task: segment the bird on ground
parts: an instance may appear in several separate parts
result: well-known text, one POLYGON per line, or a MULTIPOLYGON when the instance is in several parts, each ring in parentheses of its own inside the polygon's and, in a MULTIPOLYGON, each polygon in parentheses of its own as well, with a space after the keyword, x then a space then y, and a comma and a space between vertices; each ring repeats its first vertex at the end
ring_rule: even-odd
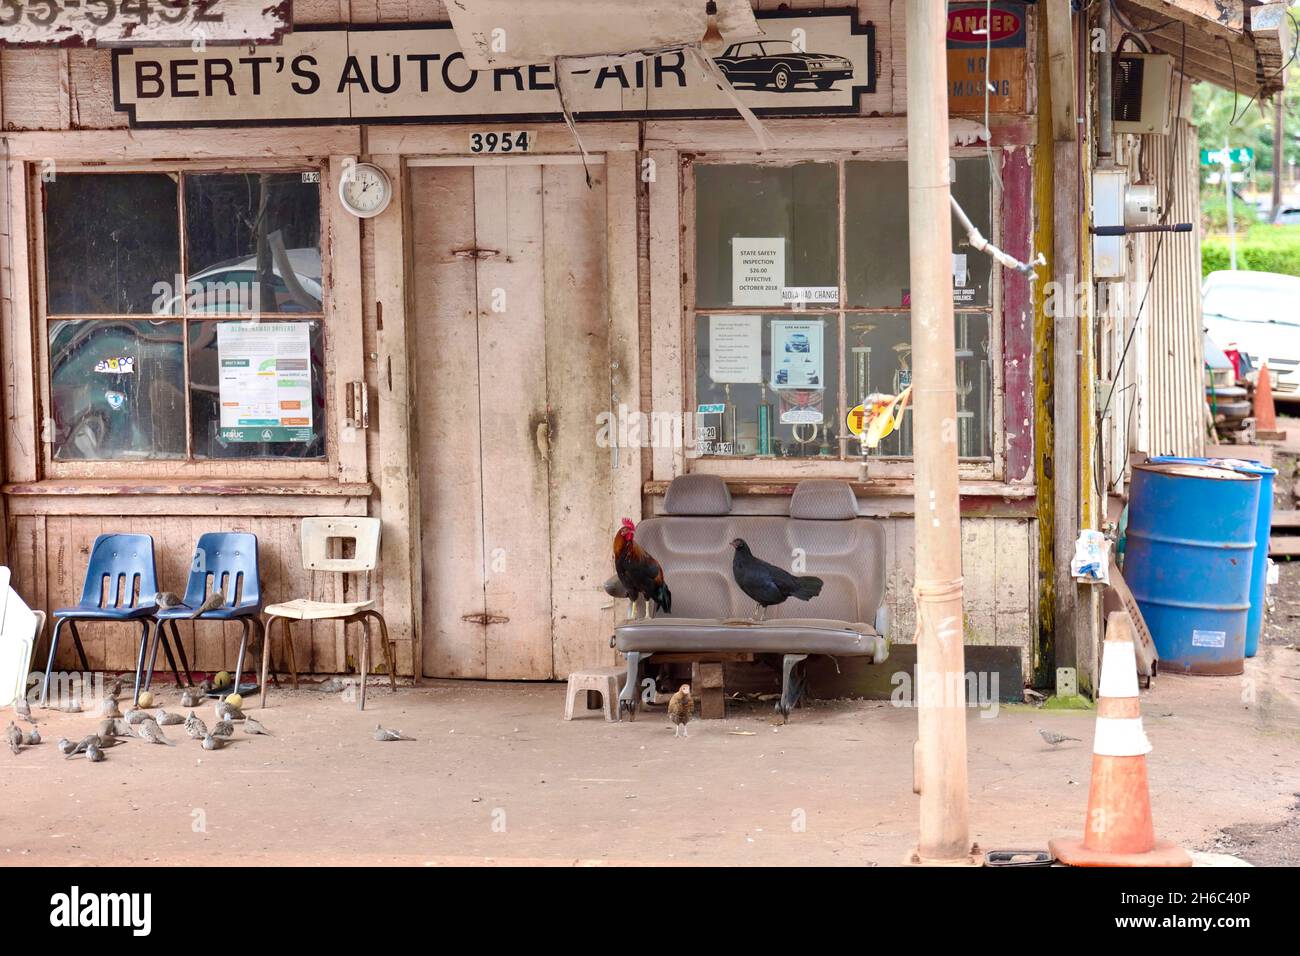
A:
POLYGON ((160 726, 165 726, 182 724, 186 721, 181 715, 170 713, 160 709, 156 718, 160 726))
POLYGON ((671 613, 671 594, 665 582, 663 570, 659 562, 635 541, 635 525, 629 518, 624 518, 613 542, 615 571, 619 581, 630 595, 628 618, 631 619, 638 600, 644 601, 646 619, 652 616, 652 606, 666 613, 671 613))
POLYGON ((105 699, 113 699, 115 706, 117 697, 121 696, 124 687, 124 683, 121 677, 115 677, 105 685, 105 699))
POLYGON ((212 736, 220 738, 230 738, 234 732, 234 726, 232 721, 228 720, 221 720, 216 723, 210 732, 212 736))
POLYGON ((214 680, 210 678, 206 678, 198 684, 198 689, 203 696, 216 691, 216 685, 214 680))
POLYGON ((732 564, 733 577, 742 592, 757 602, 753 620, 765 620, 767 607, 781 604, 791 597, 807 601, 819 594, 823 586, 822 579, 812 576, 796 576, 753 555, 745 541, 739 537, 730 542, 735 551, 732 564))
POLYGON ((202 694, 198 689, 192 688, 187 688, 182 691, 180 699, 180 706, 184 708, 193 708, 201 705, 204 698, 202 694))
POLYGON ((216 610, 224 606, 226 602, 226 598, 222 590, 216 588, 190 615, 191 619, 198 618, 205 613, 216 610))
POLYGON ((69 750, 66 755, 67 759, 83 754, 92 745, 99 747, 100 743, 99 735, 91 734, 84 737, 69 750))
POLYGON ((86 759, 90 762, 100 762, 104 760, 105 756, 100 748, 97 744, 92 744, 87 747, 85 753, 86 759))
POLYGON ((167 591, 160 591, 154 594, 154 603, 160 608, 165 610, 184 606, 183 601, 180 597, 173 592, 167 591))
POLYGON ((247 718, 244 725, 245 732, 250 735, 272 735, 265 727, 262 723, 254 718, 247 718))
POLYGON ((689 684, 682 684, 669 700, 668 707, 669 718, 674 727, 674 736, 688 736, 687 726, 693 714, 693 701, 689 684))
POLYGON ((76 745, 66 737, 59 740, 56 746, 60 753, 66 755, 70 754, 76 745))
POLYGON ((22 731, 11 721, 6 732, 6 737, 11 750, 15 754, 20 753, 23 737, 22 731))
POLYGON ((35 724, 37 722, 33 719, 29 701, 24 697, 18 697, 13 704, 13 709, 16 715, 23 720, 29 723, 35 724))
POLYGON ((30 732, 23 732, 23 745, 35 745, 40 744, 42 739, 37 729, 33 728, 30 732))
POLYGON ((143 740, 149 743, 162 744, 170 746, 175 746, 174 742, 168 740, 155 720, 151 717, 146 717, 136 725, 136 734, 143 740))
POLYGON ((414 740, 414 738, 404 735, 401 731, 383 728, 380 724, 377 724, 372 736, 377 741, 385 742, 403 740, 414 740))
POLYGON ((126 712, 123 717, 128 725, 134 726, 138 724, 149 717, 148 712, 142 709, 131 709, 126 712))
POLYGON ((1060 734, 1043 729, 1039 729, 1039 733, 1042 739, 1054 748, 1060 744, 1069 741, 1081 742, 1080 738, 1073 737, 1060 734))
POLYGON ((221 748, 226 743, 225 739, 216 737, 210 734, 205 734, 202 739, 202 748, 206 750, 216 750, 221 748))
POLYGON ((225 720, 231 721, 244 719, 241 709, 232 705, 225 701, 219 701, 215 706, 215 713, 218 721, 225 720))
POLYGON ((119 707, 116 697, 106 697, 101 704, 100 714, 105 717, 112 718, 122 717, 122 713, 119 707))
POLYGON ((132 727, 125 719, 118 718, 113 721, 113 725, 111 735, 116 736, 121 736, 130 737, 133 733, 132 727))
POLYGON ((204 721, 197 717, 192 710, 185 721, 185 729, 187 733, 191 738, 200 740, 208 735, 208 729, 204 721))

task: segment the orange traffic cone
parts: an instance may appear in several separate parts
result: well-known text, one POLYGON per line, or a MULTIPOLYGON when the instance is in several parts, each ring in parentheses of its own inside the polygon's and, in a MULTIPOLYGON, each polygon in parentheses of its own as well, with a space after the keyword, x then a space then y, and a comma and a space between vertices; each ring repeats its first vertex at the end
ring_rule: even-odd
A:
POLYGON ((1048 844, 1054 858, 1069 866, 1157 867, 1191 866, 1191 859, 1185 851, 1170 842, 1156 840, 1152 819, 1145 756, 1152 749, 1143 729, 1140 713, 1135 651, 1130 620, 1124 612, 1110 614, 1103 648, 1091 783, 1084 837, 1080 839, 1054 839, 1048 844))
POLYGON ((1261 365, 1256 384, 1253 404, 1256 432, 1275 432, 1277 428, 1275 406, 1272 393, 1268 366, 1266 362, 1261 365))

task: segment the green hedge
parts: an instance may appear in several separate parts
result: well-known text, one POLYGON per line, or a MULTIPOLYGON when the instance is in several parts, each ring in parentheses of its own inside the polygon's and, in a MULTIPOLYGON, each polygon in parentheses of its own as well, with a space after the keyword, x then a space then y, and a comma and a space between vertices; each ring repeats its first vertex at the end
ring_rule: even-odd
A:
MULTIPOLYGON (((1300 276, 1300 227, 1278 227, 1267 225, 1256 225, 1237 237, 1237 268, 1243 270, 1270 272, 1300 276)), ((1211 235, 1202 240, 1202 259, 1203 275, 1230 268, 1230 244, 1226 235, 1211 235)))

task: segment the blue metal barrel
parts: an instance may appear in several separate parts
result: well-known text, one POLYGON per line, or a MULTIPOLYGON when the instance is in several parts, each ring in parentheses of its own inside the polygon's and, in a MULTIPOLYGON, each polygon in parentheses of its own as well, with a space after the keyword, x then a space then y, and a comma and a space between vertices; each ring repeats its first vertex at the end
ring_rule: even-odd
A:
POLYGON ((1256 549, 1253 555, 1250 594, 1251 605, 1248 613, 1245 652, 1247 658, 1256 656, 1262 632, 1266 595, 1269 542, 1273 499, 1273 481, 1278 471, 1255 460, 1228 458, 1178 458, 1170 456, 1151 457, 1150 463, 1179 461, 1212 465, 1259 476, 1261 481, 1256 527, 1256 549))
POLYGON ((1243 672, 1252 569, 1261 480, 1259 476, 1197 463, 1163 462, 1135 466, 1132 474, 1124 578, 1140 607, 1160 655, 1161 671, 1208 675, 1235 675, 1243 672))

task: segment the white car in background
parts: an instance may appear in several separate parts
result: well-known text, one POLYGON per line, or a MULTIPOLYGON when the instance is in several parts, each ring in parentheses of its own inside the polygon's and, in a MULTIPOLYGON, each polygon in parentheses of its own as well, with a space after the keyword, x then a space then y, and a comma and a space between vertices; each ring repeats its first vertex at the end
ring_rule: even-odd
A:
POLYGON ((1248 354, 1256 367, 1266 361, 1270 371, 1270 381, 1275 397, 1300 399, 1300 277, 1262 272, 1240 271, 1215 271, 1205 278, 1202 288, 1203 317, 1205 332, 1213 343, 1223 350, 1235 349, 1248 354))

